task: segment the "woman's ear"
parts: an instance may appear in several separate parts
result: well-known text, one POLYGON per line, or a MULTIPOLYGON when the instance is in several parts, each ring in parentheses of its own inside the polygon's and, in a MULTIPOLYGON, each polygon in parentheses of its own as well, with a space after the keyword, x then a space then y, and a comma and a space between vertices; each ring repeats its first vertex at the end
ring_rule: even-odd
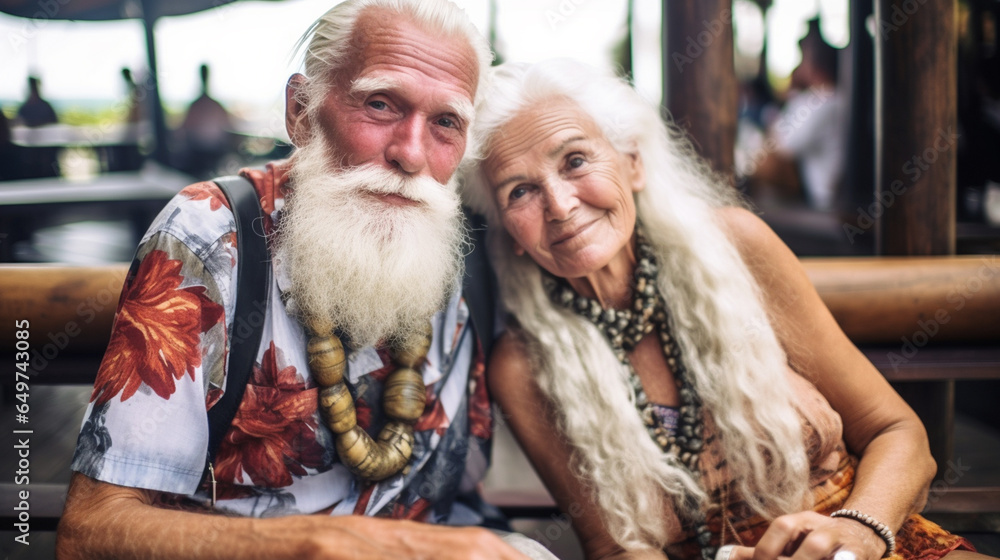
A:
POLYGON ((511 239, 514 254, 519 257, 524 255, 526 252, 523 246, 516 241, 511 239))
POLYGON ((646 176, 644 167, 640 153, 636 150, 625 154, 627 161, 628 170, 633 192, 638 192, 644 189, 646 185, 646 176))
POLYGON ((310 136, 310 125, 306 109, 304 104, 306 77, 299 73, 291 75, 286 85, 285 100, 286 104, 285 111, 285 121, 286 131, 293 145, 299 147, 305 143, 310 136))

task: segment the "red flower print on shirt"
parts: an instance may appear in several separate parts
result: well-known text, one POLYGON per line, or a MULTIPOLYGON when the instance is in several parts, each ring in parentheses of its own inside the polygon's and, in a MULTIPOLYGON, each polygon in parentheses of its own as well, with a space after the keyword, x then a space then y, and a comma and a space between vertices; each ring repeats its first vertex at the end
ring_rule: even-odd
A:
POLYGON ((112 336, 99 372, 91 399, 99 407, 120 393, 122 401, 130 399, 144 382, 160 397, 168 400, 176 389, 175 382, 187 375, 194 381, 195 370, 201 363, 200 335, 223 319, 223 307, 207 297, 205 286, 179 287, 182 282, 181 261, 169 259, 165 251, 153 250, 142 260, 135 275, 126 284, 116 318, 112 336))
POLYGON ((470 433, 480 439, 490 439, 492 432, 492 417, 490 400, 484 373, 485 369, 480 348, 477 353, 470 374, 470 383, 474 385, 469 402, 470 433))
POLYGON ((210 200, 210 210, 215 211, 224 205, 226 208, 230 208, 229 202, 220 188, 213 181, 205 181, 190 185, 182 190, 180 194, 186 196, 191 200, 210 200))
POLYGON ((255 366, 238 411, 230 429, 220 446, 215 467, 217 479, 245 483, 244 472, 249 478, 249 483, 259 486, 274 488, 289 486, 292 482, 292 475, 303 476, 307 474, 306 468, 320 468, 323 464, 324 448, 316 441, 317 419, 317 388, 308 389, 297 373, 294 366, 280 366, 284 359, 272 341, 259 366, 255 366))
POLYGON ((428 389, 427 401, 425 406, 425 410, 414 426, 415 431, 420 432, 430 430, 435 430, 438 435, 442 435, 447 431, 450 421, 439 398, 438 398, 428 389))

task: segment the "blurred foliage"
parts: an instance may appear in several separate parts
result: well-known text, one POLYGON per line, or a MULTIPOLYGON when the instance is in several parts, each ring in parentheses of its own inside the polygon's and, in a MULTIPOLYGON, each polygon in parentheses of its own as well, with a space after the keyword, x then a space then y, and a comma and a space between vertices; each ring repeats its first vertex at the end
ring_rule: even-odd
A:
POLYGON ((89 108, 73 106, 62 108, 57 112, 61 123, 73 126, 94 126, 107 125, 122 122, 126 119, 127 108, 118 104, 99 109, 89 108))
MULTIPOLYGON (((83 105, 56 105, 56 111, 60 124, 85 127, 96 127, 125 122, 127 117, 128 107, 121 103, 110 103, 98 107, 83 105)), ((183 120, 185 112, 185 107, 165 107, 165 115, 168 125, 172 128, 178 127, 183 120)), ((0 106, 0 108, 9 121, 15 121, 20 104, 16 103, 12 103, 0 106)))

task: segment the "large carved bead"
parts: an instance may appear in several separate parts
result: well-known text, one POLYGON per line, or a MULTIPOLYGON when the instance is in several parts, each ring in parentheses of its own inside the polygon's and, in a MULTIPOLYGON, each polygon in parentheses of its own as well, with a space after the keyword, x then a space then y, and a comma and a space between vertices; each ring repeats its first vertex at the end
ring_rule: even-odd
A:
POLYGON ((308 331, 313 335, 322 337, 332 335, 334 328, 334 324, 328 319, 312 316, 306 322, 308 331))
POLYGON ((328 336, 315 336, 310 338, 307 347, 310 371, 318 384, 324 387, 329 387, 341 382, 346 369, 346 356, 341 341, 336 336, 330 335, 328 336))
POLYGON ((412 427, 398 422, 388 422, 379 435, 378 441, 373 441, 359 426, 337 439, 337 449, 343 463, 354 475, 369 481, 380 481, 401 471, 408 462, 412 452, 413 442, 412 427))
POLYGON ((371 456, 376 446, 374 441, 368 435, 360 426, 356 426, 349 431, 339 435, 336 439, 336 449, 342 463, 350 470, 358 474, 357 469, 373 458, 371 456))
POLYGON ((344 383, 339 383, 333 386, 324 388, 320 391, 319 398, 320 409, 327 425, 335 434, 342 434, 351 430, 357 425, 355 406, 348 389, 344 383))
POLYGON ((412 454, 414 439, 412 426, 401 422, 388 422, 380 433, 378 438, 379 444, 386 446, 389 456, 394 458, 394 463, 393 468, 397 470, 407 463, 412 454))
POLYGON ((426 395, 425 387, 420 373, 413 369, 407 367, 398 369, 389 375, 385 382, 382 399, 383 409, 390 418, 406 422, 415 422, 422 414, 425 407, 426 395))
POLYGON ((416 367, 426 356, 429 350, 432 341, 433 331, 431 324, 427 323, 423 332, 416 334, 403 343, 390 348, 390 355, 395 362, 399 365, 410 368, 416 367))

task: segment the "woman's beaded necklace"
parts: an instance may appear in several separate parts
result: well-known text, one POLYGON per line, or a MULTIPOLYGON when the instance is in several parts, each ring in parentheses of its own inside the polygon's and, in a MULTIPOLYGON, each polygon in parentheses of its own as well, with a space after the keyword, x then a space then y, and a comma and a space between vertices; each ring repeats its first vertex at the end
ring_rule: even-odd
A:
MULTIPOLYGON (((629 382, 634 395, 635 406, 651 438, 664 452, 672 455, 698 479, 700 454, 704 446, 700 399, 689 379, 679 346, 672 336, 669 313, 656 285, 658 266, 652 249, 637 228, 636 252, 638 260, 634 274, 633 302, 630 309, 603 308, 598 301, 577 294, 566 282, 548 274, 543 274, 543 283, 552 301, 577 313, 595 324, 608 341, 615 355, 629 370, 629 382), (642 386, 641 381, 628 358, 628 353, 634 349, 646 334, 656 328, 662 349, 676 382, 681 403, 677 428, 672 434, 658 420, 642 386)), ((714 560, 716 547, 711 546, 711 533, 703 513, 689 520, 700 548, 703 560, 714 560)))

